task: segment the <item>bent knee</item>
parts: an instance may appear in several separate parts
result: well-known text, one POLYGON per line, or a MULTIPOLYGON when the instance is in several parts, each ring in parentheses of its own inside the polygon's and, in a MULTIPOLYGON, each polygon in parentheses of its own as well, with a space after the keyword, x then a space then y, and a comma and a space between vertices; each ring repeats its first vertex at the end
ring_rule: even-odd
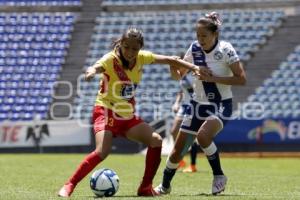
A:
POLYGON ((162 145, 162 138, 159 134, 154 132, 152 136, 150 146, 153 147, 161 147, 162 145))
POLYGON ((205 133, 200 131, 197 136, 198 145, 199 143, 200 145, 200 146, 204 148, 210 144, 213 140, 213 137, 205 133))

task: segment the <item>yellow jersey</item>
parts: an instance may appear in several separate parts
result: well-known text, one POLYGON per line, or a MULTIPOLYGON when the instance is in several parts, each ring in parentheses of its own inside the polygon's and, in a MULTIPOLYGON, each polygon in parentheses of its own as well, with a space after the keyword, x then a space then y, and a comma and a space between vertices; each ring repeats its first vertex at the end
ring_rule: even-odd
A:
POLYGON ((112 111, 125 118, 133 116, 135 103, 134 97, 136 88, 142 77, 143 65, 153 63, 155 59, 153 53, 149 51, 140 50, 137 56, 135 65, 130 69, 125 69, 122 65, 122 63, 114 51, 109 52, 96 62, 96 64, 101 66, 105 70, 102 74, 100 85, 95 105, 99 105, 107 108, 112 110, 112 111))

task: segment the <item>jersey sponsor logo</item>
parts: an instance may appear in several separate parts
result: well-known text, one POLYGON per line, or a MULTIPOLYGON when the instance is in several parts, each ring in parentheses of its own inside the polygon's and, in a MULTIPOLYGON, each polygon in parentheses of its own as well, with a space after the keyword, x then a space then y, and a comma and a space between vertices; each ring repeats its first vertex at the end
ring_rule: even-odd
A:
POLYGON ((222 53, 220 51, 216 51, 214 54, 214 59, 217 60, 221 60, 223 57, 222 53))
POLYGON ((121 90, 121 95, 124 99, 129 100, 133 98, 134 97, 134 93, 137 86, 137 84, 123 84, 121 90))
POLYGON ((192 54, 196 57, 201 57, 203 55, 201 51, 194 51, 192 54))

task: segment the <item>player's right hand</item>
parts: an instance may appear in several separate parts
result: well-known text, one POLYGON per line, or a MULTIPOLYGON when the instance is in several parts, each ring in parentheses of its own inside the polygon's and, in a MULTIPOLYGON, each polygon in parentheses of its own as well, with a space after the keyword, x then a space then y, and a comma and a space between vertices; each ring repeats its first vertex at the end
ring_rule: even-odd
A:
POLYGON ((88 81, 90 81, 93 77, 94 79, 94 77, 96 73, 96 69, 94 67, 91 67, 87 68, 87 69, 85 73, 85 80, 88 81))

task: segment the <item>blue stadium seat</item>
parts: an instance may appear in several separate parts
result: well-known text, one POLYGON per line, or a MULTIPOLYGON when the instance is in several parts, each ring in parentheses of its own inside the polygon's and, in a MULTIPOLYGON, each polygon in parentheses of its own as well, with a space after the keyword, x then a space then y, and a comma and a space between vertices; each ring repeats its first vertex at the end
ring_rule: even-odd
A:
MULTIPOLYGON (((66 49, 68 48, 73 24, 76 19, 76 15, 72 13, 0 13, 0 73, 0 101, 5 105, 10 106, 6 116, 8 120, 27 120, 32 119, 36 114, 43 118, 47 117, 48 107, 52 100, 51 91, 53 84, 57 79, 66 54, 66 49), (33 109, 30 105, 36 105, 33 109), (27 109, 28 113, 22 111, 27 109)), ((5 1, 17 5, 24 1, 5 1)), ((61 4, 71 3, 71 1, 56 1, 61 4)), ((37 0, 34 2, 43 2, 37 0)), ((25 1, 29 3, 34 1, 25 1)))
MULTIPOLYGON (((81 0, 1 0, 0 2, 0 6, 80 6, 81 4, 81 0)), ((23 15, 22 17, 24 17, 23 15)))
POLYGON ((248 102, 253 102, 257 101, 264 103, 265 107, 268 111, 266 117, 295 117, 295 118, 300 116, 299 110, 300 106, 300 69, 298 58, 300 58, 300 45, 298 45, 292 53, 288 56, 286 60, 279 65, 278 69, 273 72, 270 78, 266 79, 263 85, 257 88, 255 94, 248 97, 248 102))

